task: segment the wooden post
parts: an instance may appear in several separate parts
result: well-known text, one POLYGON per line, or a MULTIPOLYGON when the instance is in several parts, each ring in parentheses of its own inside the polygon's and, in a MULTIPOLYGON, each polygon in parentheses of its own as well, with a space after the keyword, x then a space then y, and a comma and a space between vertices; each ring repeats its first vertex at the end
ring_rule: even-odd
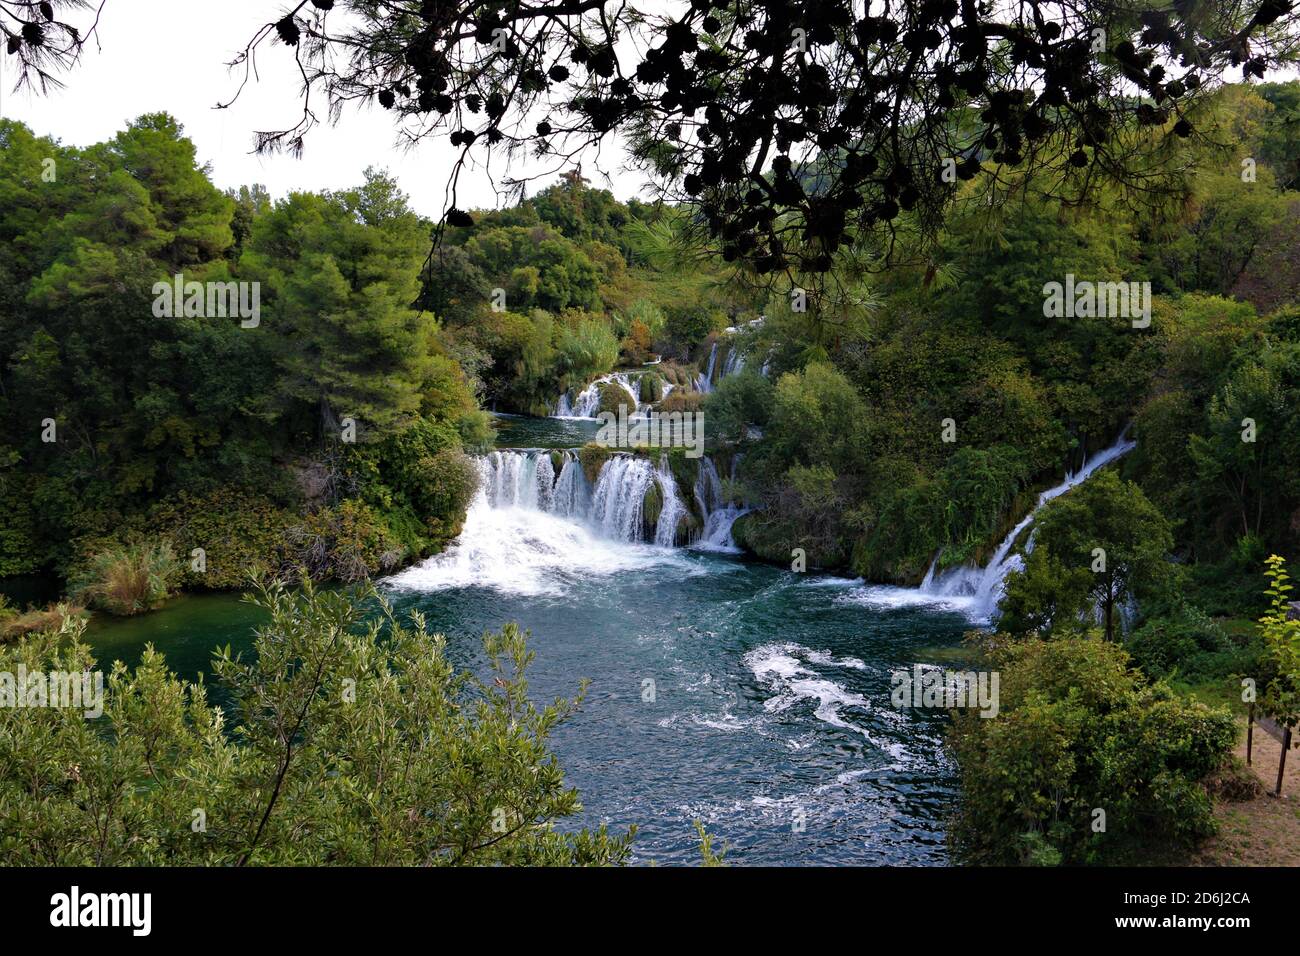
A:
POLYGON ((1277 780, 1277 784, 1275 796, 1280 797, 1283 781, 1284 771, 1287 753, 1291 746, 1292 734, 1291 727, 1286 727, 1282 742, 1282 747, 1277 780))
POLYGON ((1247 761, 1249 767, 1252 763, 1253 733, 1254 719, 1254 703, 1249 704, 1248 717, 1247 761))

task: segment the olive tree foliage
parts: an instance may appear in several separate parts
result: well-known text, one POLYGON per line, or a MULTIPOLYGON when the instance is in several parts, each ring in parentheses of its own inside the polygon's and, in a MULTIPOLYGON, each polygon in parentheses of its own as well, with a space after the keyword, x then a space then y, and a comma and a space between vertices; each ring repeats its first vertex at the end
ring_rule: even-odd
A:
MULTIPOLYGON (((530 700, 525 672, 532 657, 516 625, 483 637, 489 670, 484 677, 452 666, 443 636, 429 633, 418 613, 401 622, 375 592, 296 590, 273 584, 260 587, 253 599, 266 613, 249 661, 218 650, 213 667, 220 706, 214 706, 204 683, 179 680, 151 646, 133 670, 117 661, 105 677, 103 715, 89 720, 80 707, 0 707, 0 860, 13 865, 582 865, 626 862, 632 833, 614 837, 603 828, 560 833, 553 825, 581 808, 548 744, 549 734, 578 707, 582 695, 538 707, 530 700)), ((67 620, 61 629, 2 647, 0 670, 11 673, 91 672, 97 666, 82 638, 83 623, 67 620)))
POLYGON ((772 280, 828 274, 850 250, 867 248, 880 263, 904 233, 933 238, 961 182, 989 169, 985 187, 999 197, 1034 183, 1067 201, 1080 202, 1102 181, 1121 184, 1132 202, 1152 202, 1170 173, 1158 160, 1197 128, 1197 102, 1225 80, 1258 77, 1296 58, 1300 20, 1290 0, 1016 0, 695 0, 659 3, 612 0, 304 0, 292 5, 269 3, 276 16, 256 31, 235 62, 251 79, 258 51, 284 44, 301 68, 303 107, 296 124, 256 134, 259 149, 300 151, 322 108, 335 120, 349 104, 375 103, 393 112, 404 138, 444 137, 459 150, 443 224, 468 225, 471 217, 455 206, 455 185, 463 167, 502 152, 570 164, 614 135, 656 180, 665 199, 695 204, 694 228, 720 255, 772 280))

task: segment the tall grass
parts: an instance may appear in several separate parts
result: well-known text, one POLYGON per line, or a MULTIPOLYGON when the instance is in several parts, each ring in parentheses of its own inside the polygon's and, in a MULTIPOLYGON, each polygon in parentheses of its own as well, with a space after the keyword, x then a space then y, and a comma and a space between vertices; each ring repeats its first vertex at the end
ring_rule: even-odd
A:
POLYGON ((168 543, 138 544, 105 550, 93 556, 86 569, 74 582, 71 589, 72 596, 90 606, 121 616, 133 615, 159 607, 176 590, 183 566, 168 543))
POLYGON ((18 639, 29 633, 59 630, 65 620, 80 618, 84 612, 84 608, 74 603, 52 603, 43 609, 34 607, 21 611, 9 605, 0 596, 0 643, 18 639))

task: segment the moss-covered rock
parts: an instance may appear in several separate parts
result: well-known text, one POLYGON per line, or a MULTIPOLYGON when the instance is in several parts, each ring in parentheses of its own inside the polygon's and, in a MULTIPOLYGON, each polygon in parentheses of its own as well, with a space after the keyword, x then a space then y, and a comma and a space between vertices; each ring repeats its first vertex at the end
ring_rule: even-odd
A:
POLYGON ((631 415, 636 409, 631 395, 619 383, 611 381, 599 384, 597 388, 599 399, 596 413, 608 412, 618 416, 620 406, 627 406, 627 414, 631 415))
POLYGON ((593 484, 597 481, 602 467, 613 454, 612 449, 597 444, 593 442, 589 442, 580 449, 578 453, 579 462, 588 481, 593 484))
POLYGON ((697 537, 702 528, 702 521, 691 511, 687 511, 679 520, 675 532, 674 545, 683 547, 689 544, 697 537))
POLYGON ((661 515, 664 501, 662 493, 657 483, 653 481, 643 495, 642 512, 643 535, 646 540, 653 541, 659 519, 661 515))
POLYGON ((673 448, 666 452, 669 468, 677 487, 678 496, 694 517, 699 518, 699 508, 694 492, 699 473, 700 459, 687 457, 685 448, 673 448))
POLYGON ((663 397, 663 380, 658 373, 651 372, 641 375, 639 381, 639 391, 641 404, 651 404, 661 401, 663 397))
POLYGON ((558 450, 551 450, 549 455, 553 471, 557 478, 561 472, 564 464, 564 456, 562 451, 558 450))
POLYGON ((736 545, 744 550, 752 552, 753 548, 749 542, 748 531, 753 519, 753 512, 744 514, 736 518, 731 529, 732 539, 736 545))

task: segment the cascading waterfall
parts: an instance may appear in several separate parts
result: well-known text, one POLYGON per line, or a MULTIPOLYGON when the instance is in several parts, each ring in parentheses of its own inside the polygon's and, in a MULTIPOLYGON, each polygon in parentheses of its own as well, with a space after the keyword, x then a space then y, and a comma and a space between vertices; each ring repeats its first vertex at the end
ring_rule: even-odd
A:
POLYGON ((654 543, 659 546, 670 547, 676 544, 677 530, 680 521, 687 513, 688 509, 678 493, 677 483, 671 472, 666 455, 661 455, 655 475, 662 497, 661 511, 656 526, 654 543))
POLYGON ((596 379, 588 385, 571 401, 568 392, 561 395, 557 401, 553 418, 595 418, 600 405, 600 385, 613 383, 621 387, 627 394, 630 400, 629 413, 645 411, 649 406, 641 404, 639 388, 632 383, 627 372, 613 372, 596 379))
POLYGON ((694 490, 695 497, 704 520, 704 528, 694 547, 705 550, 738 551, 732 533, 734 521, 749 510, 723 501, 721 480, 712 459, 704 458, 700 461, 699 472, 694 490))
MULTIPOLYGON (((967 597, 972 599, 973 611, 983 617, 989 617, 1001 599, 1007 574, 1023 568, 1023 558, 1013 550, 1017 541, 1045 504, 1082 483, 1100 468, 1116 460, 1135 447, 1137 443, 1127 438, 1127 427, 1112 445, 1089 458, 1077 472, 1069 473, 1061 483, 1041 493, 1033 509, 1011 531, 1002 541, 984 568, 962 567, 936 573, 937 555, 920 586, 921 592, 941 597, 967 597)), ((1024 550, 1032 550, 1032 535, 1024 550)))
POLYGON ((602 467, 593 496, 589 519, 605 537, 626 541, 640 540, 643 526, 642 518, 645 495, 654 479, 652 467, 647 460, 630 456, 618 456, 611 459, 602 467))
POLYGON ((697 375, 695 383, 697 391, 706 394, 712 392, 713 388, 712 383, 713 374, 716 362, 718 347, 716 339, 712 345, 707 365, 705 371, 697 375))
POLYGON ((676 541, 678 524, 688 510, 680 497, 665 455, 661 456, 657 467, 645 458, 628 455, 613 455, 602 467, 594 487, 588 482, 575 452, 558 452, 564 460, 557 476, 549 450, 501 450, 477 459, 481 480, 480 497, 471 507, 498 509, 516 508, 576 520, 602 537, 622 542, 640 542, 648 539, 659 545, 672 546, 676 541), (656 485, 663 503, 651 534, 646 533, 644 500, 651 487, 656 485))
MULTIPOLYGON (((697 375, 695 383, 696 390, 702 393, 711 393, 714 389, 714 372, 717 365, 718 343, 716 339, 711 348, 708 362, 705 371, 697 375)), ((718 376, 718 381, 729 376, 738 373, 743 370, 746 364, 746 356, 740 349, 736 348, 733 340, 727 353, 718 376)), ((766 375, 766 363, 763 370, 766 375)))
POLYGON ((722 372, 721 377, 724 378, 730 375, 739 373, 745 366, 745 356, 741 351, 733 346, 728 353, 722 372))
POLYGON ((550 512, 561 517, 582 517, 588 513, 591 503, 591 491, 580 463, 571 452, 566 452, 562 469, 555 483, 550 500, 551 504, 550 512))

